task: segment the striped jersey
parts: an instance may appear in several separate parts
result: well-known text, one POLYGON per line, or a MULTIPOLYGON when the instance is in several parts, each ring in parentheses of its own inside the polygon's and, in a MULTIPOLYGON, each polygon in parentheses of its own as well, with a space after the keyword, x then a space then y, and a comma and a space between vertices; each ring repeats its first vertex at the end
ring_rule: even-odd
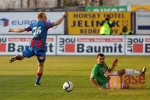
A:
POLYGON ((47 33, 48 29, 53 27, 54 26, 53 23, 45 22, 38 20, 37 22, 30 24, 31 25, 24 29, 27 31, 32 31, 32 39, 30 43, 30 46, 34 48, 45 48, 46 43, 47 33))

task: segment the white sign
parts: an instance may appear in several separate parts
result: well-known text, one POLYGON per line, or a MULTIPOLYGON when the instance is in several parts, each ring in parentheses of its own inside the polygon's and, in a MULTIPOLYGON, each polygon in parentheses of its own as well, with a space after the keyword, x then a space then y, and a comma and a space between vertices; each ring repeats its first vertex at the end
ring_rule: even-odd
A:
POLYGON ((150 37, 148 36, 126 36, 126 41, 125 39, 126 42, 126 44, 125 49, 126 47, 125 53, 126 51, 125 55, 150 55, 150 37))
POLYGON ((136 30, 135 33, 138 34, 150 34, 150 12, 136 12, 136 28, 135 26, 136 30))
MULTIPOLYGON (((0 55, 16 55, 21 53, 26 47, 27 45, 28 47, 31 40, 31 36, 1 36, 0 39, 0 55)), ((46 54, 49 55, 56 55, 56 45, 55 47, 56 43, 56 36, 48 36, 46 42, 46 54)))
POLYGON ((148 0, 119 0, 119 5, 150 5, 150 1, 148 0))
POLYGON ((57 36, 57 55, 95 55, 99 53, 104 53, 106 55, 124 55, 124 36, 84 36, 86 35, 82 36, 81 35, 75 36, 71 36, 67 35, 69 36, 57 36))
MULTIPOLYGON (((35 22, 36 20, 37 22, 37 12, 1 12, 0 21, 0 34, 8 34, 8 29, 9 28, 15 29, 18 28, 24 28, 30 25, 30 24, 35 22)), ((47 21, 50 22, 56 22, 62 15, 62 13, 60 12, 45 12, 45 13, 47 16, 47 21)), ((60 25, 56 26, 53 26, 55 27, 49 29, 48 32, 48 34, 64 34, 64 20, 60 25)), ((31 34, 31 32, 22 32, 24 33, 20 33, 23 34, 31 34)), ((10 34, 15 34, 13 33, 9 33, 10 34)), ((19 34, 18 32, 17 34, 19 34)))

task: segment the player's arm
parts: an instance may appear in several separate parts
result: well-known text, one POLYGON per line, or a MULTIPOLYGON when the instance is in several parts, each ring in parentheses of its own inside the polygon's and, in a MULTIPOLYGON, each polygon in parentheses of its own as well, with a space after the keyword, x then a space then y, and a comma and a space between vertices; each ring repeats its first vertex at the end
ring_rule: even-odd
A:
POLYGON ((67 14, 67 11, 65 11, 64 10, 63 15, 60 19, 53 23, 54 26, 57 26, 58 25, 63 21, 67 14))
POLYGON ((90 78, 90 80, 94 85, 100 89, 105 89, 101 86, 100 86, 94 78, 90 78))
POLYGON ((94 85, 100 89, 103 89, 103 87, 99 85, 97 81, 95 79, 96 76, 98 76, 98 67, 94 67, 92 70, 90 77, 90 82, 94 84, 94 85))
POLYGON ((27 31, 27 32, 32 30, 31 26, 32 24, 29 25, 29 26, 25 28, 21 28, 15 29, 8 28, 8 32, 22 32, 27 31))
POLYGON ((110 73, 112 73, 114 70, 115 66, 117 66, 118 60, 119 59, 115 59, 112 64, 112 67, 107 71, 110 73))
POLYGON ((8 27, 8 32, 24 32, 26 30, 23 28, 13 29, 9 28, 8 27))

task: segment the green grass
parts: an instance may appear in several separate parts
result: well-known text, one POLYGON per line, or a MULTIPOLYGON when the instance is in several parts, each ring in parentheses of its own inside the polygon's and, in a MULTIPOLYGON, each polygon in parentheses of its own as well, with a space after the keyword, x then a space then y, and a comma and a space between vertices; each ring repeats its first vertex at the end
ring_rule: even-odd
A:
POLYGON ((37 70, 37 62, 36 57, 33 57, 29 59, 25 59, 22 61, 17 61, 13 63, 9 64, 8 60, 10 56, 0 56, 0 100, 150 100, 150 78, 149 80, 150 72, 150 57, 148 56, 106 56, 106 61, 109 67, 114 59, 118 57, 119 61, 115 70, 118 70, 124 68, 139 70, 141 70, 141 68, 145 66, 147 67, 146 78, 146 89, 140 90, 141 89, 135 90, 100 90, 95 87, 89 80, 91 70, 95 64, 96 62, 96 57, 94 56, 47 56, 45 64, 43 76, 41 80, 42 87, 36 87, 34 86, 35 78, 35 74, 37 70), (62 88, 62 86, 65 81, 69 81, 73 82, 74 86, 75 86, 73 91, 71 92, 65 92, 62 88))

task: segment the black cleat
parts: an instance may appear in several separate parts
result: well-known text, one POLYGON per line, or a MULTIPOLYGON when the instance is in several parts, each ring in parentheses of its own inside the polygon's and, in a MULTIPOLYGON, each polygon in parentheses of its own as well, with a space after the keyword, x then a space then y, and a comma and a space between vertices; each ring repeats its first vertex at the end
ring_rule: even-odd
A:
POLYGON ((144 68, 140 71, 141 75, 145 75, 146 69, 146 67, 142 67, 144 68))
POLYGON ((12 56, 9 60, 9 63, 11 63, 15 61, 16 60, 16 56, 13 57, 12 56))

